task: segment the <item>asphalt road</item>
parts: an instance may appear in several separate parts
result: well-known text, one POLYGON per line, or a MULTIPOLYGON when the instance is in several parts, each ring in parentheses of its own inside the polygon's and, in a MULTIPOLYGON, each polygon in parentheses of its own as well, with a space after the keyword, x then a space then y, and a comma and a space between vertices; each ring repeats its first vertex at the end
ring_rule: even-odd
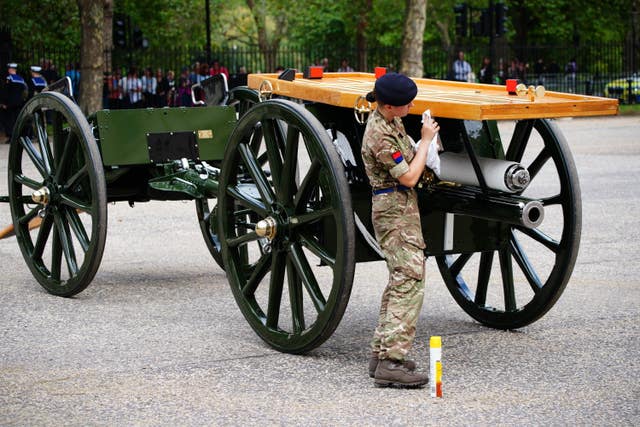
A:
MULTIPOLYGON (((640 116, 560 120, 556 121, 569 141, 581 180, 583 211, 582 245, 571 281, 555 307, 538 322, 514 332, 495 331, 475 323, 456 305, 442 282, 434 260, 428 261, 428 286, 413 357, 427 368, 429 335, 443 336, 444 398, 432 400, 427 390, 377 389, 366 373, 367 347, 375 322, 386 270, 383 263, 358 264, 351 300, 340 326, 325 344, 305 356, 284 355, 269 348, 253 333, 234 302, 223 271, 215 265, 202 241, 193 204, 179 202, 109 205, 108 246, 94 282, 78 296, 64 299, 47 294, 30 275, 14 239, 0 240, 0 425, 243 425, 640 425, 640 307, 640 220, 640 116)), ((6 194, 7 145, 0 145, 0 194, 6 194)), ((7 204, 0 204, 0 227, 11 222, 7 204)))

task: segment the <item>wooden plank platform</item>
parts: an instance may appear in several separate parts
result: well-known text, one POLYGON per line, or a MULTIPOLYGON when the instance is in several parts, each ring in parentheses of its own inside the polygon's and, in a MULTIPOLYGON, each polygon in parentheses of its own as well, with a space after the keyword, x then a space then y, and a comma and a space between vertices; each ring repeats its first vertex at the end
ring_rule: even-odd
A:
MULTIPOLYGON (((547 91, 544 97, 531 101, 525 96, 509 95, 504 86, 415 78, 419 92, 414 102, 415 106, 410 110, 410 114, 420 114, 429 107, 433 116, 471 120, 490 120, 614 115, 618 113, 618 101, 614 99, 547 91)), ((297 73, 294 81, 279 80, 276 74, 249 74, 248 79, 248 87, 258 90, 263 81, 268 80, 272 85, 274 94, 299 99, 318 102, 341 107, 353 108, 358 97, 365 95, 374 88, 375 76, 369 73, 324 73, 323 79, 304 79, 301 73, 297 73)))

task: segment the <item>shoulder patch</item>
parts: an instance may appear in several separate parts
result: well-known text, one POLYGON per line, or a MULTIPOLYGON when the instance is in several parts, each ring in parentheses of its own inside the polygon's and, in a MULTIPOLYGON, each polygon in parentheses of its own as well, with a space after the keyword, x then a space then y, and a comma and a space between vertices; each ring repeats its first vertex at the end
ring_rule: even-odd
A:
POLYGON ((399 150, 392 153, 392 157, 396 164, 398 164, 400 163, 404 160, 401 152, 399 150))

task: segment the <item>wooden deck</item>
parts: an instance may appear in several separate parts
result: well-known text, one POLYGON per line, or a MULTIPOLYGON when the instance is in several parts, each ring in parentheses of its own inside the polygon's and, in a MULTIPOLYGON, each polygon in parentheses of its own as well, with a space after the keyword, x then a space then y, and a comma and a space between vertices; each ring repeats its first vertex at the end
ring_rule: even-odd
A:
MULTIPOLYGON (((569 117, 613 115, 618 114, 618 101, 613 99, 557 92, 546 92, 545 96, 532 101, 526 96, 509 95, 504 86, 425 79, 414 79, 418 86, 418 94, 410 114, 420 114, 429 107, 433 116, 472 120, 488 120, 569 117)), ((253 89, 258 89, 263 81, 268 80, 272 85, 274 94, 309 101, 313 101, 341 107, 353 108, 358 97, 365 95, 373 89, 375 80, 374 74, 364 73, 325 73, 322 79, 304 79, 301 73, 297 73, 294 81, 277 80, 277 74, 251 74, 248 78, 248 86, 253 89)))

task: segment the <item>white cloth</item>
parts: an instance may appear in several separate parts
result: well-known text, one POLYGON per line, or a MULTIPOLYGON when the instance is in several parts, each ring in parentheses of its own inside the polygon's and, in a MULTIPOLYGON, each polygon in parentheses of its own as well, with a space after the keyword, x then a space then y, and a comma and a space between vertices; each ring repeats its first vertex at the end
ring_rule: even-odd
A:
MULTIPOLYGON (((436 176, 440 177, 440 158, 438 152, 444 150, 438 142, 439 136, 437 132, 429 143, 430 144, 425 163, 436 175, 436 176)), ((428 109, 422 114, 422 122, 431 118, 430 110, 428 109)), ((414 146, 414 151, 417 150, 421 143, 421 139, 417 143, 411 142, 414 146)))

